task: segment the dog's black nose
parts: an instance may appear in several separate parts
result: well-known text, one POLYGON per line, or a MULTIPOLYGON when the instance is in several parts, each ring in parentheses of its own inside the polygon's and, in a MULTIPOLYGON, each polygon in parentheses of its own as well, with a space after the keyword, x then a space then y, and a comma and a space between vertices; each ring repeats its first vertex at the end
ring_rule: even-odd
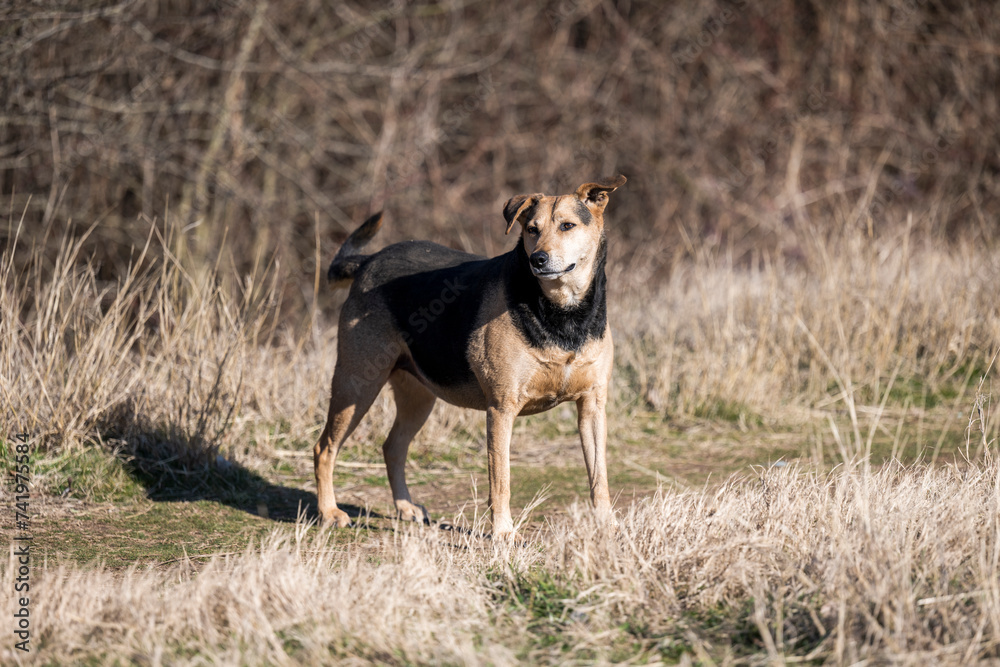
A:
POLYGON ((546 252, 542 251, 537 251, 532 253, 529 259, 531 264, 536 268, 541 268, 545 266, 549 260, 549 256, 546 252))

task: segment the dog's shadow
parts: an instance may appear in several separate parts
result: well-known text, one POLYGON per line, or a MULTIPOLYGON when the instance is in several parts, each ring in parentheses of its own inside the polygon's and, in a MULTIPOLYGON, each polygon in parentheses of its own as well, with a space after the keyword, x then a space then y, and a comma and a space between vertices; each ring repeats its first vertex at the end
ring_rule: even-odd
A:
MULTIPOLYGON (((271 482, 256 472, 238 463, 231 462, 192 470, 178 467, 175 462, 153 461, 132 456, 122 458, 123 463, 134 479, 146 488, 146 495, 151 501, 168 503, 204 501, 218 503, 277 523, 294 524, 300 521, 319 523, 316 494, 312 492, 271 482)), ((338 502, 338 507, 349 515, 355 527, 371 530, 394 530, 392 517, 365 507, 338 502)), ((446 520, 425 522, 425 525, 456 537, 473 537, 490 540, 488 533, 446 520)))
MULTIPOLYGON (((220 457, 201 456, 195 461, 181 461, 175 456, 158 456, 144 448, 133 447, 119 450, 117 455, 130 476, 145 489, 147 498, 156 502, 190 502, 203 501, 214 502, 276 522, 293 524, 299 521, 318 521, 316 493, 273 482, 243 465, 220 457)), ((337 504, 357 524, 367 519, 384 519, 388 517, 369 508, 347 504, 337 504)))
MULTIPOLYGON (((145 490, 146 497, 157 503, 174 503, 203 501, 220 504, 279 524, 319 523, 317 495, 298 486, 298 479, 289 486, 268 479, 253 469, 219 455, 217 449, 162 425, 148 425, 123 433, 116 428, 101 429, 104 441, 113 444, 113 453, 133 480, 145 490)), ((393 516, 374 511, 370 507, 338 503, 338 507, 347 513, 355 527, 378 530, 393 530, 395 523, 393 516)), ((450 535, 487 537, 482 531, 445 520, 424 522, 450 535)))

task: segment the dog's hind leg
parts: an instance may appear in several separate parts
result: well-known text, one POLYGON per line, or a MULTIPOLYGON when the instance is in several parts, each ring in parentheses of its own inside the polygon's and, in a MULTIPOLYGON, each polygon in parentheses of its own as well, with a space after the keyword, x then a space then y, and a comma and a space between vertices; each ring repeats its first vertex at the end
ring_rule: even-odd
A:
POLYGON ((397 370, 390 375, 389 380, 393 390, 396 412, 395 420, 383 445, 383 452, 394 503, 398 516, 405 520, 429 522, 429 515, 424 507, 413 503, 405 479, 405 463, 410 444, 431 413, 436 397, 415 378, 407 372, 397 370))
POLYGON ((379 369, 373 366, 362 368, 351 362, 352 355, 340 354, 332 381, 330 405, 326 425, 314 449, 314 468, 317 486, 317 504, 322 526, 346 527, 351 524, 349 515, 337 507, 332 477, 337 456, 342 445, 354 430, 377 396, 389 374, 389 368, 379 369))

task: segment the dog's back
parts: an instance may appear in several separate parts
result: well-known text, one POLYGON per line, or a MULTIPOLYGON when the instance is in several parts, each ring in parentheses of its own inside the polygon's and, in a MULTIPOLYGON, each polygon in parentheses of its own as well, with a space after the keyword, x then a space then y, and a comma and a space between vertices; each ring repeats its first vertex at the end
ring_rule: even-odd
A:
POLYGON ((409 241, 391 245, 364 260, 357 268, 349 299, 344 308, 342 322, 372 311, 388 312, 409 354, 401 363, 412 363, 420 376, 441 388, 475 385, 476 380, 466 356, 470 338, 479 320, 478 314, 489 290, 497 283, 498 261, 454 250, 427 241, 409 241))

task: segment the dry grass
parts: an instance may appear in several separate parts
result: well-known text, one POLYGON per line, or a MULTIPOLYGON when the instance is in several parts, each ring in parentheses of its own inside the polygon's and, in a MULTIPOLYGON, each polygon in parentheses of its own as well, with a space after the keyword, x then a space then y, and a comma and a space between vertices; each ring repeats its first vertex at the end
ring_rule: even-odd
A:
MULTIPOLYGON (((992 286, 1000 277, 1000 263, 992 252, 967 245, 944 249, 927 244, 915 248, 906 233, 883 243, 849 233, 825 242, 818 271, 805 271, 778 261, 762 260, 757 267, 735 268, 731 256, 703 253, 699 259, 676 267, 670 279, 646 292, 628 283, 618 292, 623 298, 615 302, 619 363, 630 368, 638 390, 649 403, 672 413, 691 413, 707 403, 720 400, 749 405, 758 410, 779 415, 788 404, 830 404, 825 399, 831 390, 842 400, 862 393, 866 403, 877 404, 894 381, 922 377, 933 386, 962 372, 971 361, 981 374, 1000 335, 1000 314, 996 309, 992 286), (643 309, 630 305, 647 300, 657 307, 643 309)), ((624 282, 629 279, 627 266, 614 268, 624 282)))
MULTIPOLYGON (((611 446, 671 447, 689 425, 728 422, 738 448, 770 428, 797 437, 798 464, 765 469, 695 493, 668 490, 621 508, 618 533, 603 535, 582 507, 530 530, 527 545, 500 549, 480 537, 481 519, 457 519, 469 532, 394 528, 328 539, 299 524, 240 554, 124 572, 77 564, 39 563, 33 573, 36 653, 12 657, 27 663, 260 664, 333 662, 464 663, 647 661, 756 664, 794 660, 923 664, 1000 661, 1000 496, 991 379, 1000 338, 997 155, 999 5, 983 0, 954 9, 941 2, 612 2, 393 2, 374 12, 360 4, 247 2, 195 5, 167 0, 0 8, 3 112, 0 116, 0 192, 10 211, 0 235, 0 425, 30 435, 37 494, 53 492, 54 468, 76 460, 74 495, 93 498, 102 483, 113 498, 166 485, 234 487, 277 468, 276 449, 307 449, 322 425, 334 359, 338 300, 319 279, 338 239, 374 208, 387 209, 386 241, 426 237, 491 256, 512 242, 500 235, 499 203, 516 192, 561 192, 604 173, 625 172, 630 183, 609 208, 611 318, 616 344, 611 446)), ((415 448, 431 458, 483 445, 482 415, 439 405, 415 448)), ((384 394, 360 428, 348 456, 375 461, 393 410, 384 394)), ((0 585, 10 591, 13 567, 6 563, 0 585)))
MULTIPOLYGON (((1000 472, 994 461, 961 469, 888 467, 873 474, 850 464, 826 475, 776 467, 726 484, 716 492, 661 492, 628 508, 615 534, 607 534, 583 507, 533 533, 522 547, 498 547, 478 536, 479 524, 466 534, 400 526, 393 531, 336 548, 301 524, 293 534, 279 532, 242 554, 151 569, 113 572, 101 568, 51 564, 34 575, 32 603, 39 649, 20 664, 129 661, 146 664, 315 664, 322 662, 424 664, 511 664, 519 660, 548 663, 695 658, 703 664, 758 664, 794 656, 835 663, 959 664, 1000 659, 1000 472)), ((11 590, 13 560, 0 570, 0 585, 11 590)), ((10 600, 4 597, 3 614, 10 617, 10 600)))
MULTIPOLYGON (((1000 319, 992 287, 1000 281, 1000 261, 992 251, 969 244, 913 247, 907 234, 883 243, 858 233, 831 239, 823 246, 824 270, 818 275, 782 262, 762 261, 754 267, 735 267, 728 256, 705 252, 699 259, 678 265, 667 283, 643 287, 628 265, 612 264, 611 301, 618 367, 612 425, 625 425, 634 410, 659 412, 666 417, 715 416, 712 412, 733 405, 784 423, 811 408, 842 409, 859 435, 857 404, 923 417, 930 397, 945 396, 963 411, 975 400, 967 391, 984 374, 1000 335, 1000 319)), ((0 283, 0 390, 3 421, 33 434, 41 448, 52 453, 110 439, 151 461, 174 458, 185 468, 211 465, 220 453, 253 466, 269 456, 276 431, 302 445, 311 441, 321 425, 335 350, 335 330, 316 309, 298 326, 274 317, 283 284, 269 267, 239 279, 221 259, 209 267, 179 261, 169 247, 174 241, 169 225, 162 235, 158 229, 127 273, 117 284, 98 281, 93 268, 79 268, 78 255, 87 238, 64 239, 49 277, 44 269, 18 273, 6 253, 0 283)), ((423 441, 443 444, 457 428, 481 433, 482 416, 440 405, 423 441)), ((384 394, 356 438, 364 443, 382 437, 393 410, 384 394)))
MULTIPOLYGON (((707 253, 678 267, 667 285, 638 287, 620 266, 615 267, 614 326, 619 353, 612 431, 627 432, 634 412, 661 412, 666 419, 719 418, 730 404, 758 411, 767 421, 803 430, 801 450, 808 451, 816 417, 827 421, 825 441, 844 463, 831 473, 795 467, 765 469, 703 492, 661 492, 623 509, 615 536, 604 535, 582 507, 532 532, 523 547, 500 550, 479 536, 484 527, 473 518, 469 533, 395 527, 389 533, 336 546, 299 525, 294 536, 282 530, 242 554, 142 571, 50 563, 33 573, 36 652, 21 661, 264 664, 336 661, 424 663, 588 662, 631 658, 756 663, 794 656, 836 662, 963 663, 1000 657, 1000 484, 996 460, 997 426, 989 411, 990 350, 1000 336, 992 286, 996 284, 997 257, 973 245, 917 246, 904 235, 890 243, 846 233, 826 240, 827 272, 816 275, 778 261, 737 268, 726 256, 707 253), (915 421, 927 431, 920 443, 929 459, 937 438, 964 441, 967 460, 951 466, 872 466, 871 443, 885 428, 894 413, 893 453, 915 421), (951 388, 942 410, 933 410, 927 398, 951 388), (892 390, 916 378, 924 384, 896 395, 892 390), (972 415, 949 431, 956 409, 972 415)), ((335 336, 318 315, 299 328, 277 325, 272 316, 281 285, 268 268, 237 281, 233 273, 174 258, 170 231, 149 239, 161 249, 138 260, 118 284, 101 284, 91 270, 73 269, 82 241, 65 239, 51 275, 16 272, 6 254, 0 284, 0 373, 4 421, 32 433, 37 465, 69 453, 113 446, 145 476, 212 475, 219 455, 261 472, 273 464, 274 446, 307 446, 321 424, 335 336)), ((439 408, 420 447, 446 452, 457 429, 482 429, 478 414, 439 408)), ((384 435, 392 410, 384 395, 357 438, 368 443, 384 435)), ((10 590, 13 566, 6 564, 1 585, 10 590)), ((359 454, 377 458, 377 446, 359 454)))

